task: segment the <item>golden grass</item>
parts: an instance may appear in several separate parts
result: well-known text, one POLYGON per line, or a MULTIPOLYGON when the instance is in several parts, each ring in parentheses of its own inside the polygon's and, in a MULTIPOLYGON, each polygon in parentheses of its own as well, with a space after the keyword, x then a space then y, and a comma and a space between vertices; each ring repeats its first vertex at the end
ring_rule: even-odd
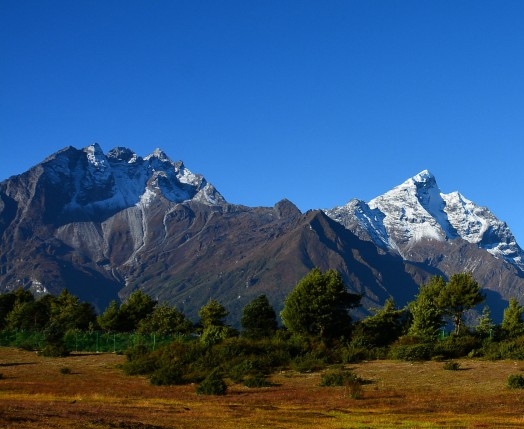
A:
POLYGON ((524 363, 507 361, 493 362, 462 360, 460 371, 446 371, 440 362, 413 363, 390 361, 376 361, 353 365, 351 369, 368 383, 363 386, 363 399, 351 399, 345 387, 330 388, 319 387, 320 374, 299 374, 289 371, 272 376, 274 387, 251 389, 238 385, 230 386, 227 395, 220 397, 197 396, 194 385, 166 387, 151 386, 146 378, 125 376, 118 367, 126 358, 112 354, 80 354, 65 358, 42 358, 34 353, 7 348, 0 348, 0 421, 0 428, 156 429, 165 428, 200 429, 205 428, 228 429, 260 428, 373 429, 402 428, 524 428, 524 391, 507 389, 507 377, 522 370, 524 363), (62 374, 61 368, 69 368, 72 374, 62 374))

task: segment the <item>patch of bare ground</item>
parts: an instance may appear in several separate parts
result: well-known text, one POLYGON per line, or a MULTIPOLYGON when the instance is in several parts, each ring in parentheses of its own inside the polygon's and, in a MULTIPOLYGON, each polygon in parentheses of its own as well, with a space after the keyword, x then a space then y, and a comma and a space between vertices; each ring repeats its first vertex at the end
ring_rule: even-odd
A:
POLYGON ((361 399, 352 399, 347 387, 319 387, 321 373, 300 374, 290 371, 276 374, 272 377, 273 387, 252 389, 232 384, 225 396, 196 396, 194 385, 165 387, 152 386, 146 378, 125 376, 119 367, 126 357, 110 354, 79 354, 64 358, 42 358, 34 353, 7 348, 0 349, 0 428, 156 429, 175 428, 201 428, 234 429, 271 427, 280 428, 446 428, 511 428, 524 427, 524 391, 507 389, 507 377, 524 369, 524 363, 507 361, 495 362, 462 360, 460 371, 446 371, 440 362, 411 363, 391 361, 374 361, 349 366, 365 382, 361 399))

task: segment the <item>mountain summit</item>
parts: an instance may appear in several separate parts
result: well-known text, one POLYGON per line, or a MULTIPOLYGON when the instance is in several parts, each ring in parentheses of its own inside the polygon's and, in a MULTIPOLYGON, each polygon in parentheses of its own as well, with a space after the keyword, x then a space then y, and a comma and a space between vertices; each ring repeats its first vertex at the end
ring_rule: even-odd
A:
POLYGON ((367 203, 355 199, 343 206, 325 211, 328 215, 359 235, 374 242, 379 247, 397 252, 405 259, 411 259, 417 249, 431 242, 451 242, 458 240, 463 240, 487 251, 494 256, 507 262, 524 272, 524 253, 516 242, 515 238, 506 224, 495 217, 487 208, 478 206, 458 192, 442 193, 435 178, 428 170, 424 170, 384 194, 373 199, 367 203))
POLYGON ((313 210, 303 213, 290 201, 282 200, 273 207, 249 207, 231 204, 201 175, 192 173, 181 160, 174 162, 159 148, 143 158, 128 148, 118 147, 106 153, 96 143, 81 149, 66 147, 25 172, 0 182, 0 292, 23 287, 37 294, 60 293, 64 288, 101 311, 113 300, 124 300, 138 289, 157 300, 175 305, 188 316, 197 319, 199 309, 212 298, 218 300, 229 310, 231 323, 238 323, 243 308, 258 295, 265 294, 277 312, 282 308, 285 298, 300 279, 314 267, 338 270, 351 292, 362 294, 361 316, 369 309, 379 307, 391 296, 400 307, 413 298, 419 287, 434 275, 448 276, 470 270, 485 290, 494 318, 501 316, 509 298, 524 300, 523 255, 508 227, 485 208, 479 207, 458 193, 443 194, 430 171, 423 171, 386 193, 368 202, 352 200, 344 206, 325 211, 313 210))

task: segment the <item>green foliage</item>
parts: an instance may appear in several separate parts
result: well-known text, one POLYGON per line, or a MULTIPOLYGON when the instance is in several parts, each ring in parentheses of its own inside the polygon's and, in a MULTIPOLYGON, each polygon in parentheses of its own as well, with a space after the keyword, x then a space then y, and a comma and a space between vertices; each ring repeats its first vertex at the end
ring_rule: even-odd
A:
POLYGON ((522 319, 522 315, 524 311, 524 307, 519 304, 515 298, 511 298, 509 302, 508 307, 504 310, 503 319, 501 325, 503 331, 507 338, 514 338, 523 334, 524 332, 524 323, 522 319))
POLYGON ((352 342, 360 344, 369 348, 384 347, 394 342, 402 333, 404 325, 404 311, 396 309, 394 301, 391 298, 386 300, 383 308, 375 311, 375 314, 360 321, 355 327, 352 338, 352 342))
POLYGON ((226 339, 231 337, 237 334, 235 330, 227 326, 220 326, 212 325, 205 328, 201 335, 200 340, 205 345, 209 346, 220 343, 226 339))
POLYGON ((118 326, 119 330, 124 332, 129 331, 134 331, 138 328, 139 322, 152 313, 157 304, 158 303, 138 289, 131 294, 127 300, 120 306, 118 317, 118 326))
POLYGON ((173 362, 166 365, 161 366, 154 371, 151 376, 150 380, 151 384, 159 386, 162 385, 175 385, 184 384, 183 369, 181 365, 177 362, 173 362))
POLYGON ((437 304, 438 297, 441 291, 445 286, 445 282, 443 278, 439 276, 433 276, 427 284, 420 287, 419 292, 414 301, 410 302, 408 305, 412 318, 412 322, 408 331, 408 335, 420 338, 427 341, 432 341, 436 339, 444 323, 444 312, 437 304))
POLYGON ((443 369, 452 371, 456 371, 460 369, 461 365, 459 362, 455 361, 448 361, 444 363, 443 368, 443 369))
POLYGON ((205 330, 207 328, 211 326, 224 326, 225 322, 224 320, 228 315, 229 313, 222 304, 221 304, 216 300, 212 299, 199 310, 198 314, 200 318, 200 322, 205 330))
POLYGON ((468 310, 483 302, 485 298, 481 291, 480 285, 473 278, 472 273, 459 273, 451 276, 449 280, 438 296, 437 304, 447 314, 451 316, 455 329, 455 334, 461 333, 463 315, 468 310))
POLYGON ((210 395, 224 395, 227 390, 227 386, 225 382, 221 376, 218 370, 214 370, 197 386, 196 391, 197 394, 210 395))
POLYGON ((193 325, 183 314, 175 308, 164 304, 155 307, 152 313, 148 314, 145 318, 139 321, 137 331, 140 333, 154 333, 159 335, 190 334, 193 325))
POLYGON ((295 357, 291 362, 291 368, 296 371, 302 373, 314 372, 323 369, 328 365, 325 359, 317 356, 313 353, 307 353, 307 354, 295 357))
POLYGON ((360 296, 348 292, 340 274, 333 270, 328 270, 323 274, 318 268, 314 268, 301 280, 286 298, 281 315, 284 325, 292 332, 298 334, 305 334, 327 339, 350 335, 351 319, 348 313, 350 309, 359 305, 360 296))
POLYGON ((507 384, 509 388, 516 389, 524 389, 524 378, 522 375, 518 374, 519 375, 509 375, 508 377, 507 384))
POLYGON ((73 295, 65 288, 56 298, 51 301, 50 312, 50 322, 61 326, 64 331, 75 329, 86 330, 88 329, 90 325, 96 322, 96 315, 93 306, 88 303, 81 303, 77 297, 73 295))
POLYGON ((482 344, 479 338, 471 335, 457 335, 453 334, 443 340, 434 344, 434 354, 449 359, 464 357, 474 350, 482 347, 482 344))
POLYGON ((480 317, 479 318, 477 326, 475 328, 475 332, 482 338, 490 338, 493 336, 495 325, 491 317, 491 312, 488 306, 485 306, 480 317))
POLYGON ((244 385, 249 388, 254 388, 269 387, 273 385, 267 378, 264 374, 257 373, 246 378, 243 382, 244 385))
POLYGON ((257 339, 257 338, 270 337, 276 332, 277 324, 276 314, 265 295, 260 295, 244 307, 241 319, 241 323, 243 330, 243 334, 247 337, 257 339))
POLYGON ((408 361, 414 362, 430 360, 434 353, 434 345, 431 343, 420 343, 408 344, 398 341, 392 345, 390 349, 389 356, 392 359, 408 361))
POLYGON ((320 386, 326 387, 335 386, 346 386, 352 383, 361 383, 362 381, 358 376, 351 371, 346 369, 338 368, 340 369, 329 370, 322 374, 321 379, 320 386))
POLYGON ((122 331, 120 324, 120 308, 118 302, 113 299, 103 313, 97 317, 97 322, 100 327, 104 330, 110 332, 117 332, 122 331))
POLYGON ((44 347, 40 353, 42 356, 51 357, 61 357, 68 356, 69 352, 65 346, 64 335, 65 333, 62 326, 58 323, 54 322, 47 327, 44 332, 44 347))

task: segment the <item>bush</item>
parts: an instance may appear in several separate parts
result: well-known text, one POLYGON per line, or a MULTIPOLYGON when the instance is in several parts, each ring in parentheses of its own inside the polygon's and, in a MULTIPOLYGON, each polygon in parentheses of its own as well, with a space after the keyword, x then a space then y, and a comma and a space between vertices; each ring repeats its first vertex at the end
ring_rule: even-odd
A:
POLYGON ((60 368, 60 373, 64 375, 68 375, 72 373, 71 369, 67 367, 64 367, 60 368))
POLYGON ((224 395, 227 390, 227 386, 225 382, 218 372, 217 370, 212 372, 197 386, 196 391, 197 394, 212 395, 224 395))
POLYGON ((70 352, 66 349, 64 344, 47 344, 41 351, 39 354, 42 356, 49 357, 64 357, 69 356, 70 352))
POLYGON ((151 384, 159 386, 164 385, 172 385, 183 384, 183 377, 182 370, 179 365, 173 364, 163 366, 155 370, 152 374, 150 380, 151 384))
POLYGON ((449 359, 464 357, 474 350, 480 348, 482 345, 481 341, 476 337, 469 335, 451 335, 444 340, 436 343, 434 353, 449 359))
POLYGON ((243 384, 247 387, 252 388, 268 387, 272 386, 272 383, 268 380, 266 376, 262 374, 257 374, 250 376, 244 380, 243 384))
POLYGON ((410 361, 422 361, 429 360, 433 356, 434 350, 432 344, 424 343, 419 344, 395 344, 391 347, 390 351, 389 356, 392 359, 410 361))
POLYGON ((456 371, 460 369, 460 363, 455 361, 449 361, 444 363, 443 368, 446 370, 456 371))
POLYGON ((291 364, 291 368, 296 371, 301 373, 312 372, 320 370, 326 368, 326 362, 322 359, 316 357, 308 352, 307 354, 302 356, 298 356, 292 360, 291 364))
POLYGON ((519 375, 510 375, 508 378, 507 383, 509 388, 514 388, 512 389, 518 388, 520 389, 524 388, 524 378, 522 375, 518 374, 519 375))
POLYGON ((348 386, 354 382, 361 383, 361 379, 355 374, 351 370, 338 369, 336 370, 331 370, 324 373, 321 377, 321 381, 320 385, 325 387, 326 386, 330 387, 333 386, 348 386))

